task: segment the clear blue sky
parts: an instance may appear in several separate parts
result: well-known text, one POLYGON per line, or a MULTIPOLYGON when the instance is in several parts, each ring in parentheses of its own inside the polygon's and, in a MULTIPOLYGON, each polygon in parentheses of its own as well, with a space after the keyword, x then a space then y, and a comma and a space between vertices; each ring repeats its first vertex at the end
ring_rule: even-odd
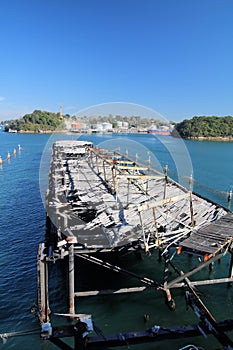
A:
POLYGON ((80 110, 96 104, 122 101, 143 105, 160 112, 166 119, 178 121, 198 115, 233 115, 233 0, 1 0, 0 12, 1 47, 0 52, 0 120, 19 117, 36 109, 58 112, 61 101, 63 106, 63 113, 73 114, 80 110))

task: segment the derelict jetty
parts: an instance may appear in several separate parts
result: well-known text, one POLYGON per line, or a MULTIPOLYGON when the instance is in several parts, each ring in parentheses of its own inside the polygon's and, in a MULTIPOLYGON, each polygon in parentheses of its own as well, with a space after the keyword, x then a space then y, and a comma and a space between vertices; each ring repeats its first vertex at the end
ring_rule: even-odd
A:
POLYGON ((181 327, 173 332, 168 333, 174 337, 189 336, 212 333, 226 349, 233 349, 233 343, 224 332, 233 329, 233 319, 218 323, 204 305, 195 291, 195 286, 218 283, 233 283, 233 234, 232 230, 233 214, 226 209, 193 193, 191 189, 186 189, 168 177, 167 168, 163 174, 151 168, 150 161, 145 165, 121 155, 118 151, 95 148, 90 141, 57 141, 53 146, 48 189, 46 197, 46 226, 45 241, 39 246, 38 257, 38 315, 42 328, 42 336, 50 340, 62 349, 68 349, 60 339, 64 336, 75 336, 75 349, 114 346, 136 343, 161 340, 167 329, 158 328, 131 334, 126 332, 122 338, 117 335, 111 337, 103 336, 93 337, 89 334, 93 329, 89 316, 81 317, 90 328, 80 336, 71 326, 60 328, 52 327, 50 321, 48 266, 60 259, 66 259, 68 266, 67 275, 69 287, 68 295, 69 305, 68 316, 75 317, 77 313, 75 306, 75 298, 94 295, 143 292, 146 288, 153 288, 161 291, 170 309, 175 309, 175 302, 172 297, 171 288, 187 287, 186 297, 188 303, 200 319, 200 323, 192 329, 181 327), (76 256, 109 270, 135 277, 139 285, 111 290, 76 291, 74 279, 76 266, 75 260, 76 256), (151 254, 154 250, 158 251, 160 260, 164 265, 164 273, 160 280, 154 280, 145 276, 138 276, 130 267, 126 269, 104 260, 104 254, 116 254, 120 256, 131 251, 151 254), (231 254, 230 267, 224 278, 199 281, 191 281, 190 277, 207 266, 211 267, 215 261, 221 259, 227 253, 231 254), (175 248, 177 254, 199 255, 199 264, 191 271, 182 271, 170 261, 170 250, 175 248), (170 269, 176 272, 177 277, 171 280, 169 276, 170 269))

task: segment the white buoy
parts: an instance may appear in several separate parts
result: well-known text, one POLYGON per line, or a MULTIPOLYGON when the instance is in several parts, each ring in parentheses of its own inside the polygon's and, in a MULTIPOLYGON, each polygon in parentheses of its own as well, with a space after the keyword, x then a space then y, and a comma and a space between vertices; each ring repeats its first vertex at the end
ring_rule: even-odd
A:
POLYGON ((20 152, 21 148, 20 144, 18 144, 18 145, 18 149, 20 152))

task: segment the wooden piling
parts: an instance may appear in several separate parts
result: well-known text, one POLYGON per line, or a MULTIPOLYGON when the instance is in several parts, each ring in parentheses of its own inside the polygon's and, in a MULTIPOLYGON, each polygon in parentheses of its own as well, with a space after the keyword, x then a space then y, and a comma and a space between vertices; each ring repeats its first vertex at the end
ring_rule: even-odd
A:
POLYGON ((47 322, 49 322, 49 317, 50 311, 49 307, 48 290, 48 268, 46 259, 46 255, 44 255, 44 243, 39 245, 37 262, 38 274, 38 306, 39 312, 38 316, 41 324, 47 322))
POLYGON ((165 177, 164 186, 164 190, 163 199, 167 198, 166 197, 166 190, 168 175, 168 167, 167 164, 164 170, 165 177))
POLYGON ((170 263, 169 251, 167 250, 164 254, 165 263, 164 270, 164 290, 165 302, 168 306, 170 310, 174 311, 175 309, 175 303, 173 299, 169 288, 167 288, 168 283, 169 269, 169 261, 170 263))
MULTIPOLYGON (((233 276, 233 253, 232 249, 230 250, 231 256, 229 270, 229 278, 232 278, 233 276)), ((228 287, 231 287, 232 286, 232 282, 229 282, 228 285, 228 287)))
POLYGON ((73 244, 71 244, 69 248, 69 313, 71 314, 75 314, 75 304, 74 297, 75 299, 74 282, 74 251, 73 244))

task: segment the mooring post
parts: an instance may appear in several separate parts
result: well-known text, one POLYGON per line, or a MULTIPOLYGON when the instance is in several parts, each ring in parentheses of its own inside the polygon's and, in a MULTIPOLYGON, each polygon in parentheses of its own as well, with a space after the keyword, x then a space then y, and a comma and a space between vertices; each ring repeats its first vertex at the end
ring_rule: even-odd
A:
POLYGON ((232 194, 232 188, 230 188, 230 190, 228 194, 228 208, 229 210, 231 206, 232 194))
POLYGON ((75 296, 74 291, 74 248, 72 243, 69 248, 69 313, 71 314, 75 314, 75 304, 74 300, 75 296))
POLYGON ((148 171, 150 171, 151 161, 150 151, 148 151, 148 171))

